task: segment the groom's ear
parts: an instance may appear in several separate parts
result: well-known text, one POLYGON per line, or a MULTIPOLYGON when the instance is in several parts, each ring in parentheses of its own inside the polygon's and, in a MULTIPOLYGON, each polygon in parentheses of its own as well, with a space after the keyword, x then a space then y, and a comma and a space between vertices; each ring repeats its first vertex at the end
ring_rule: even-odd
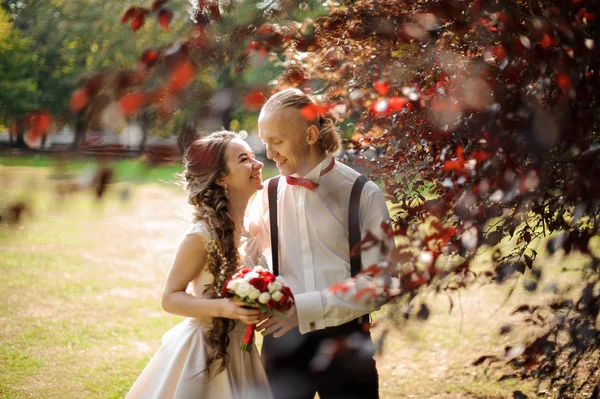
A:
POLYGON ((317 143, 319 136, 319 129, 314 125, 310 125, 306 130, 306 136, 307 144, 312 145, 316 143, 317 143))

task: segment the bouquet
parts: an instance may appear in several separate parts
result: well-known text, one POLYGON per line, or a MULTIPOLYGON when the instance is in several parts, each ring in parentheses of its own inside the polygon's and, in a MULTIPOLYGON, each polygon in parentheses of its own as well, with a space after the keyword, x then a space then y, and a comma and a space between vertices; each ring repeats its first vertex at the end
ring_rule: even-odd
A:
MULTIPOLYGON (((232 276, 223 286, 223 297, 233 298, 234 300, 244 302, 250 305, 257 305, 261 311, 281 317, 287 317, 288 311, 292 309, 294 305, 294 298, 292 292, 285 284, 282 276, 276 276, 261 266, 255 266, 253 269, 247 268, 242 269, 232 276)), ((254 335, 255 325, 247 325, 246 332, 240 349, 249 352, 251 343, 254 335)))

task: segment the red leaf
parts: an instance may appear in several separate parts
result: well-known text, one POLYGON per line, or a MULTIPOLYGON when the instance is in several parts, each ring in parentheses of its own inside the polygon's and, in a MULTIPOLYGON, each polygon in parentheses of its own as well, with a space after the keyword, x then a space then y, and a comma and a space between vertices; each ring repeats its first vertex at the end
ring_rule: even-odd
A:
POLYGON ((122 24, 124 24, 130 19, 134 18, 138 13, 138 7, 130 7, 125 13, 122 18, 121 21, 122 24))
POLYGON ((266 101, 266 97, 260 90, 256 90, 250 92, 245 95, 243 99, 243 103, 244 107, 250 110, 259 110, 266 101))
POLYGON ((463 171, 464 169, 464 162, 463 162, 459 160, 449 160, 444 163, 444 165, 443 169, 445 172, 454 170, 459 171, 463 171))
POLYGON ((464 150, 462 145, 459 145, 457 148, 457 154, 458 160, 463 161, 464 163, 464 158, 463 154, 464 150))
POLYGON ((471 158, 477 160, 475 161, 480 162, 485 160, 488 158, 488 154, 484 152, 479 151, 475 151, 470 154, 471 158))
POLYGON ((268 25, 262 25, 257 32, 257 35, 266 35, 274 33, 274 31, 272 27, 268 25))
POLYGON ((332 106, 323 106, 315 104, 310 104, 300 109, 300 113, 303 118, 309 121, 312 121, 318 117, 316 116, 325 116, 332 106))
POLYGON ((250 50, 258 50, 260 47, 260 43, 256 41, 251 41, 248 46, 247 49, 250 50))
POLYGON ((126 12, 122 18, 121 23, 122 21, 122 25, 131 19, 132 22, 130 27, 132 31, 136 31, 143 25, 145 16, 150 11, 146 9, 141 7, 130 7, 126 12))
POLYGON ((33 141, 43 135, 46 135, 48 132, 52 118, 49 112, 42 111, 38 111, 25 115, 25 123, 28 128, 27 135, 29 140, 33 141))
POLYGON ((152 5, 151 9, 153 12, 160 8, 163 5, 169 1, 167 0, 155 0, 152 5))
POLYGON ((395 96, 390 99, 389 108, 390 110, 394 111, 398 111, 405 107, 405 105, 409 103, 408 99, 404 97, 399 97, 395 96))
POLYGON ((84 89, 80 88, 74 91, 71 96, 69 103, 69 107, 72 112, 78 112, 85 107, 89 99, 87 92, 84 89))
POLYGON ((559 73, 557 76, 557 83, 560 88, 564 90, 567 90, 570 86, 570 80, 569 76, 563 73, 559 73))
POLYGON ((547 34, 544 34, 544 35, 540 41, 540 46, 541 44, 542 48, 547 48, 551 46, 555 43, 554 39, 547 34))
POLYGON ((158 14, 158 19, 159 23, 164 29, 168 29, 173 16, 173 12, 167 9, 161 9, 158 14))
POLYGON ((128 93, 119 101, 121 108, 126 116, 130 116, 136 113, 144 104, 146 100, 146 96, 141 93, 128 93))
POLYGON ((168 89, 172 92, 177 92, 183 89, 190 83, 193 78, 195 74, 195 69, 191 62, 186 60, 177 65, 173 70, 171 77, 168 84, 168 89))
POLYGON ((385 96, 389 93, 390 87, 388 83, 384 81, 378 81, 374 83, 373 84, 373 85, 376 90, 381 96, 385 96))
POLYGON ((143 54, 141 58, 141 62, 147 66, 145 67, 150 67, 155 64, 155 63, 161 54, 159 51, 155 50, 146 50, 143 54))
POLYGON ((136 31, 143 26, 145 19, 145 18, 144 14, 140 14, 134 18, 132 22, 130 27, 132 31, 136 31))

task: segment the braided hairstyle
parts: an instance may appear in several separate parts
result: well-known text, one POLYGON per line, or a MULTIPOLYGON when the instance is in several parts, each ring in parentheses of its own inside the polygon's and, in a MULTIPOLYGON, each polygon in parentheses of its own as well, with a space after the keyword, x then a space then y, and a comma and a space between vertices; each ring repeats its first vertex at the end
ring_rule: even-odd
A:
MULTIPOLYGON (((184 154, 184 185, 188 193, 189 203, 193 205, 196 211, 195 221, 204 220, 209 224, 214 240, 208 243, 207 265, 209 271, 214 277, 213 282, 205 289, 204 294, 210 298, 217 298, 221 296, 222 287, 225 281, 234 274, 240 262, 234 239, 235 226, 230 214, 230 204, 226 190, 217 182, 229 173, 225 153, 226 147, 231 140, 240 137, 235 133, 228 131, 219 131, 193 142, 184 154)), ((223 371, 229 362, 229 357, 227 350, 229 343, 229 332, 235 327, 235 321, 227 318, 213 318, 212 327, 205 337, 208 347, 206 368, 210 377, 212 373, 211 365, 221 361, 215 375, 223 371)))
MULTIPOLYGON (((338 151, 341 145, 341 142, 337 127, 338 119, 333 113, 328 112, 324 115, 320 114, 312 121, 306 121, 315 125, 319 129, 318 144, 320 149, 327 154, 332 154, 338 151)), ((261 113, 268 111, 289 108, 293 108, 300 110, 307 106, 316 105, 314 101, 309 96, 299 89, 289 88, 278 92, 269 98, 262 108, 261 113)))

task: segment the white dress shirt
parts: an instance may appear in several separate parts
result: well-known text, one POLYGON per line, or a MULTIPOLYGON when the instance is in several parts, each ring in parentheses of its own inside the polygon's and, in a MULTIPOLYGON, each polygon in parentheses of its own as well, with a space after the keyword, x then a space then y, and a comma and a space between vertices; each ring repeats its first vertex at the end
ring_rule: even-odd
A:
MULTIPOLYGON (((359 173, 339 162, 335 162, 335 166, 321 177, 320 172, 330 165, 333 157, 329 156, 304 177, 318 183, 318 187, 314 191, 301 186, 289 185, 283 177, 278 182, 279 272, 295 296, 300 332, 305 333, 343 324, 367 313, 364 307, 342 301, 327 291, 330 286, 351 277, 349 255, 348 225, 349 201, 352 187, 359 173)), ((369 231, 379 237, 384 236, 380 226, 382 221, 389 219, 389 213, 382 193, 375 183, 368 181, 361 192, 360 215, 361 239, 369 231)), ((256 195, 249 216, 259 227, 266 258, 271 266, 269 210, 268 203, 268 181, 263 190, 256 195)), ((362 265, 363 269, 383 259, 378 247, 362 252, 362 265)), ((392 248, 393 240, 386 238, 388 246, 392 248)))

